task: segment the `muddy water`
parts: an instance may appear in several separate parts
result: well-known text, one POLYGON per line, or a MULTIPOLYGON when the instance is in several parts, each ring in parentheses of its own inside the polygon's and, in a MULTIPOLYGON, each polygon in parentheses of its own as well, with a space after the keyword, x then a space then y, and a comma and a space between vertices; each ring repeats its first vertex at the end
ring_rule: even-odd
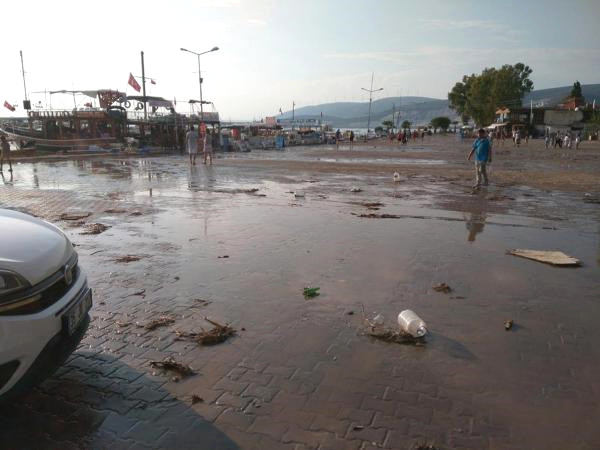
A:
MULTIPOLYGON (((240 354, 268 352, 273 344, 265 335, 290 344, 280 358, 296 362, 306 352, 319 354, 326 360, 336 357, 333 370, 341 389, 347 376, 366 384, 382 379, 399 367, 407 372, 404 386, 428 380, 455 403, 467 405, 509 435, 508 441, 524 448, 577 448, 600 440, 596 425, 600 420, 600 326, 599 231, 592 215, 561 208, 560 214, 579 219, 556 222, 543 214, 527 214, 527 207, 499 205, 483 198, 454 209, 440 209, 442 192, 466 196, 449 185, 433 186, 423 179, 397 186, 385 177, 322 175, 308 184, 312 174, 278 173, 268 169, 213 166, 190 169, 177 157, 146 160, 19 165, 9 189, 24 193, 35 191, 71 191, 83 207, 91 208, 112 193, 116 205, 146 211, 141 217, 117 216, 95 210, 95 219, 113 226, 109 231, 94 237, 79 236, 78 230, 67 230, 80 246, 80 256, 100 297, 112 279, 120 278, 108 255, 143 254, 143 264, 119 269, 133 277, 132 288, 153 279, 165 310, 185 311, 191 297, 210 298, 210 316, 223 318, 249 331, 233 344, 240 354), (425 349, 378 343, 359 335, 362 307, 369 316, 381 313, 391 326, 400 310, 412 308, 426 321, 431 332, 425 349), (559 249, 582 260, 580 269, 557 268, 507 255, 510 248, 559 249), (399 214, 399 219, 362 219, 355 214, 371 212, 358 203, 381 200, 385 205, 375 213, 399 214), (301 295, 303 286, 321 286, 321 296, 306 302, 301 295), (435 293, 430 286, 442 281, 453 287, 450 294, 435 293), (502 323, 513 318, 515 329, 506 332, 502 323), (305 198, 296 198, 289 191, 303 191, 305 198), (358 194, 349 190, 357 185, 364 190, 358 194), (257 193, 241 192, 256 187, 257 193)), ((535 193, 556 215, 558 204, 567 204, 573 200, 535 193)), ((6 191, 1 192, 0 199, 6 207, 6 191)), ((447 423, 446 434, 457 426, 447 423)))

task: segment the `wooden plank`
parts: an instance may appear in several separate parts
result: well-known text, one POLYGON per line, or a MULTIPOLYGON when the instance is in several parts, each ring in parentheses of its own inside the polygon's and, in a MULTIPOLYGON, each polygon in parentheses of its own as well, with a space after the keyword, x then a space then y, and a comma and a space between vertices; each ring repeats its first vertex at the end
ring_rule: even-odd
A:
POLYGON ((580 266, 581 262, 578 259, 571 257, 560 251, 546 251, 538 250, 518 249, 508 250, 509 254, 557 266, 580 266))

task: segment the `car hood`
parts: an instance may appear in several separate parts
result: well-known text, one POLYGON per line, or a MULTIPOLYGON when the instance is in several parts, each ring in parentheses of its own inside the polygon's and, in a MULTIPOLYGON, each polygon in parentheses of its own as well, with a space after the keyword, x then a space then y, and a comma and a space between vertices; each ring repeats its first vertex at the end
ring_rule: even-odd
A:
POLYGON ((0 209, 0 269, 11 270, 21 275, 33 285, 45 279, 65 265, 74 252, 72 244, 63 232, 55 226, 42 220, 26 214, 12 210, 0 209))

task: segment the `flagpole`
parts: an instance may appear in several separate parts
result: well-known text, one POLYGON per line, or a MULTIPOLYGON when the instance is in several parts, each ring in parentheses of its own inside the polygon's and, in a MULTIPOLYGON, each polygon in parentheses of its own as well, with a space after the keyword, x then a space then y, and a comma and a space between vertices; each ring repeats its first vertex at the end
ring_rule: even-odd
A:
POLYGON ((143 99, 144 107, 144 119, 147 120, 148 118, 147 112, 146 97, 145 73, 144 58, 144 53, 145 52, 141 51, 141 58, 142 78, 143 99))

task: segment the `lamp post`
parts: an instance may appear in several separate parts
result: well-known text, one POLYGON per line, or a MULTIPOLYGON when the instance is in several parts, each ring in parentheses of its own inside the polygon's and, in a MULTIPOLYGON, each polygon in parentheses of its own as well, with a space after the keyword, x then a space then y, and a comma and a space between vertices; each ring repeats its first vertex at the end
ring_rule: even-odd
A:
POLYGON ((198 53, 184 48, 180 48, 181 51, 186 52, 193 54, 197 56, 198 65, 199 85, 200 102, 201 116, 201 120, 203 121, 203 108, 202 85, 202 79, 200 65, 200 56, 207 53, 213 52, 219 50, 219 47, 215 46, 210 50, 198 53))
POLYGON ((372 73, 371 87, 370 89, 362 88, 361 89, 367 92, 369 92, 370 95, 369 100, 369 106, 368 121, 367 134, 366 139, 368 139, 368 137, 370 129, 371 111, 372 97, 373 92, 382 91, 383 89, 384 88, 373 89, 373 83, 374 73, 372 73))

